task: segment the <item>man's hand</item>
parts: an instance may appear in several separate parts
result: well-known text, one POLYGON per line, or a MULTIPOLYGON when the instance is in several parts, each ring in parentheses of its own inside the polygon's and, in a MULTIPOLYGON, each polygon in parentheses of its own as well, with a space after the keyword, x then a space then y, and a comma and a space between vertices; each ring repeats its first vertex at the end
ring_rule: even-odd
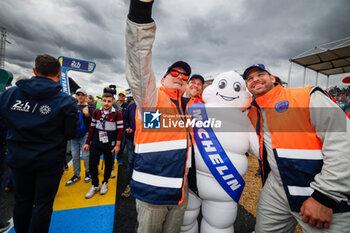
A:
POLYGON ((142 2, 153 2, 153 0, 139 0, 142 2))
POLYGON ((312 227, 316 227, 320 229, 325 228, 329 229, 332 217, 333 211, 332 209, 325 206, 320 203, 310 196, 303 204, 300 209, 299 216, 303 216, 302 221, 308 224, 312 227))
POLYGON ((120 150, 120 145, 116 145, 112 150, 112 153, 117 154, 120 150))
POLYGON ((86 152, 89 150, 89 144, 85 144, 83 147, 83 151, 86 152))
POLYGON ((90 116, 88 106, 87 106, 83 108, 82 111, 85 117, 89 117, 90 116))
POLYGON ((126 128, 128 129, 125 129, 125 132, 129 134, 133 132, 134 131, 130 128, 126 128))

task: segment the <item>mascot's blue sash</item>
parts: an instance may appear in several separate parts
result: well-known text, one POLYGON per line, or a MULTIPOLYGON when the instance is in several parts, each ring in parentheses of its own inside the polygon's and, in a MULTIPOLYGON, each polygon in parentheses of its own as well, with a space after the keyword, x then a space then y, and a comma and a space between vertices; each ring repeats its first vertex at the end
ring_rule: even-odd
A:
MULTIPOLYGON (((234 201, 238 202, 245 186, 245 182, 242 177, 238 172, 230 160, 222 147, 211 127, 197 127, 196 123, 193 129, 195 141, 203 159, 209 169, 215 178, 221 186, 234 201)), ((192 117, 192 120, 200 121, 205 122, 203 121, 209 120, 205 109, 205 105, 200 103, 196 103, 188 108, 188 110, 192 117)))

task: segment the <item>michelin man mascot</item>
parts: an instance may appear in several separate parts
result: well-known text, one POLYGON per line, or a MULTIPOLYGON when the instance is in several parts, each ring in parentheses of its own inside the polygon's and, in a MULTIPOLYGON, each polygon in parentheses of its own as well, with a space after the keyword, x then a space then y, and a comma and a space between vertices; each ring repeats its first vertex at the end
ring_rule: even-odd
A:
POLYGON ((189 200, 185 215, 181 232, 192 233, 198 232, 198 227, 197 218, 202 205, 201 233, 231 233, 235 231, 233 225, 237 215, 238 208, 237 204, 243 190, 245 183, 242 177, 246 172, 248 168, 248 160, 245 154, 248 151, 258 156, 258 139, 254 129, 246 115, 242 110, 246 109, 251 104, 251 96, 246 90, 245 82, 239 74, 233 71, 218 75, 211 85, 204 90, 203 95, 204 104, 194 104, 189 109, 192 119, 197 119, 193 132, 195 143, 195 151, 196 175, 198 191, 198 196, 192 192, 189 193, 189 200))

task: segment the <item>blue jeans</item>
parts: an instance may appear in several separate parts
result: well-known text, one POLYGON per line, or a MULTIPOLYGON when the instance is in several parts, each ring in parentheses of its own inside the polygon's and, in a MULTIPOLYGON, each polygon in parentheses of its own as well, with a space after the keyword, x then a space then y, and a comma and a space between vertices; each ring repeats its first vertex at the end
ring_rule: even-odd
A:
POLYGON ((135 150, 134 141, 134 137, 132 137, 126 136, 126 140, 128 155, 128 182, 129 184, 132 176, 132 175, 134 164, 134 148, 135 150))
POLYGON ((78 138, 74 139, 71 140, 71 151, 73 163, 74 175, 80 177, 81 168, 80 165, 80 156, 81 154, 84 161, 85 171, 88 172, 89 172, 89 151, 85 152, 83 151, 83 147, 87 138, 88 134, 87 132, 82 138, 78 138))

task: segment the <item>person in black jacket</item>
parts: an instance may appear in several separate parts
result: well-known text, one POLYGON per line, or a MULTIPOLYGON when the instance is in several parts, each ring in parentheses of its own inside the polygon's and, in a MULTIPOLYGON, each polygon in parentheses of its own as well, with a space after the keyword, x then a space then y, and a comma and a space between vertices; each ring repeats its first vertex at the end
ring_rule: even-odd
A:
POLYGON ((134 141, 134 135, 136 128, 135 117, 136 109, 136 105, 134 101, 130 103, 129 103, 126 109, 123 114, 123 118, 125 137, 127 146, 128 164, 127 173, 128 171, 128 180, 127 185, 124 191, 121 195, 122 196, 126 198, 130 197, 131 190, 130 185, 130 181, 132 177, 133 166, 134 158, 134 148, 135 150, 134 141))
POLYGON ((17 81, 16 86, 4 92, 0 97, 0 112, 4 117, 8 129, 7 140, 8 151, 7 162, 12 171, 15 184, 15 203, 13 219, 16 233, 29 232, 48 232, 51 218, 53 202, 58 189, 64 166, 67 141, 75 137, 77 133, 78 119, 76 101, 70 96, 60 91, 62 87, 59 83, 61 73, 59 60, 49 55, 38 55, 35 60, 34 78, 17 81))

